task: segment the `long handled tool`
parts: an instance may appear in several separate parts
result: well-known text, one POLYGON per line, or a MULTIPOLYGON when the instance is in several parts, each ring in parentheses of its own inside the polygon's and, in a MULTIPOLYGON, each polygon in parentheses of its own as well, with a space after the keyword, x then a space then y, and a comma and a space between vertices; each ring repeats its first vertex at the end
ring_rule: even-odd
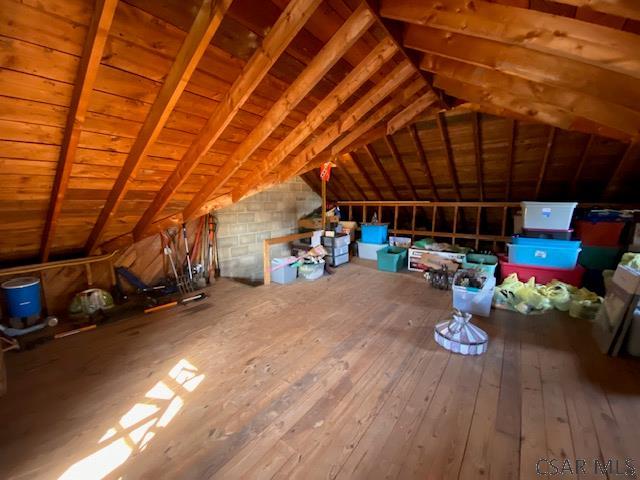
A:
POLYGON ((191 261, 188 242, 186 225, 184 222, 182 225, 182 230, 184 242, 186 258, 188 271, 188 276, 190 281, 193 281, 193 278, 191 261))
POLYGON ((165 255, 169 257, 170 262, 176 281, 176 285, 180 293, 180 294, 184 295, 188 293, 193 291, 193 286, 191 281, 187 279, 184 275, 179 275, 174 261, 172 252, 171 248, 167 246, 164 250, 165 255))

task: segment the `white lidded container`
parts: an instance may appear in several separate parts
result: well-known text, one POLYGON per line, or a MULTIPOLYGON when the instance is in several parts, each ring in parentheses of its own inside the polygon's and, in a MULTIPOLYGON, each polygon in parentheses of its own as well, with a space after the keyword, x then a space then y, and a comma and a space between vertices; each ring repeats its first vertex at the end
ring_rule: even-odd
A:
POLYGON ((545 230, 569 230, 574 210, 577 206, 577 202, 544 202, 522 201, 521 205, 524 221, 524 229, 545 230))
POLYGON ((492 276, 485 280, 484 286, 480 289, 472 288, 454 285, 452 286, 453 298, 453 307, 461 311, 474 315, 486 317, 490 315, 491 308, 496 282, 496 278, 492 276))

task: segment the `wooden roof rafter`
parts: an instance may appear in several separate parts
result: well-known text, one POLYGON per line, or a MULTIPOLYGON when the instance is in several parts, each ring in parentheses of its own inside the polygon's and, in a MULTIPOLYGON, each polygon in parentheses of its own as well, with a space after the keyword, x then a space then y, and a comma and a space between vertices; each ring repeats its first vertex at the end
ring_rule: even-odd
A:
POLYGON ((348 171, 347 166, 343 163, 345 162, 341 162, 337 165, 343 167, 338 169, 340 173, 344 175, 355 188, 359 195, 365 200, 369 200, 369 199, 365 192, 361 187, 353 175, 348 171), (342 165, 339 164, 342 163, 342 165))
POLYGON ((310 161, 319 154, 341 135, 351 129, 358 121, 409 78, 414 73, 411 63, 404 61, 399 64, 386 76, 384 81, 377 84, 357 101, 354 105, 341 115, 339 119, 324 130, 318 137, 293 159, 289 163, 286 167, 279 172, 277 176, 279 182, 283 182, 294 176, 310 161))
POLYGON ((221 23, 232 0, 215 1, 205 0, 198 11, 190 30, 181 46, 168 74, 149 111, 111 191, 86 242, 85 249, 89 254, 98 244, 109 221, 117 211, 129 188, 142 162, 162 131, 187 84, 221 23))
POLYGON ((412 200, 418 200, 418 195, 412 182, 409 174, 404 163, 395 143, 391 135, 386 135, 384 138, 385 143, 390 152, 392 157, 399 167, 406 181, 409 188, 412 200))
POLYGON ((544 155, 541 164, 534 195, 534 199, 539 199, 540 194, 543 182, 545 178, 548 167, 549 162, 552 154, 557 133, 557 127, 550 127, 544 155))
POLYGON ((421 164, 433 195, 434 200, 439 201, 440 199, 433 177, 431 169, 423 147, 414 124, 408 126, 410 136, 416 151, 416 154, 421 164))
POLYGON ((590 154, 593 144, 595 140, 595 135, 591 134, 588 138, 583 148, 578 165, 576 169, 572 180, 570 189, 572 198, 575 198, 577 193, 577 188, 579 180, 587 160, 590 154))
POLYGON ((507 169, 505 191, 505 201, 511 201, 515 154, 515 145, 517 130, 517 121, 511 118, 510 123, 507 151, 507 169))
POLYGON ((478 112, 472 112, 471 119, 474 149, 474 155, 476 171, 476 175, 478 186, 478 192, 480 201, 484 201, 485 196, 484 189, 483 162, 481 148, 482 143, 480 138, 481 134, 481 130, 479 114, 478 112))
POLYGON ((383 40, 329 93, 307 116, 304 121, 294 128, 263 161, 256 166, 246 180, 234 189, 232 193, 234 201, 238 201, 261 182, 265 177, 277 167, 310 135, 332 114, 386 62, 397 52, 397 47, 389 40, 383 40))
MULTIPOLYGON (((377 124, 381 122, 396 109, 409 103, 415 95, 422 89, 424 84, 420 79, 412 80, 410 84, 395 95, 379 108, 340 139, 332 148, 332 155, 338 155, 342 153, 347 153, 351 144, 358 142, 361 136, 372 130, 377 124)), ((429 91, 430 97, 435 99, 435 95, 429 91)), ((384 128, 386 133, 387 127, 384 128)))
POLYGON ((382 164, 377 154, 371 145, 366 145, 365 148, 370 158, 380 172, 394 198, 391 200, 400 200, 400 196, 388 173, 382 164))
POLYGON ((292 0, 268 33, 261 45, 252 56, 223 99, 216 108, 182 157, 176 168, 161 188, 134 228, 134 238, 138 239, 143 237, 146 230, 153 222, 157 214, 162 211, 176 191, 185 181, 219 137, 262 80, 320 3, 320 0, 292 0))
POLYGON ((345 154, 354 164, 361 175, 365 180, 369 187, 375 194, 379 200, 383 200, 384 198, 380 190, 375 183, 366 168, 364 168, 358 156, 354 151, 349 153, 345 154))
POLYGON ((436 120, 441 140, 445 154, 449 173, 456 200, 461 202, 461 197, 459 184, 450 139, 446 122, 446 116, 441 112, 436 115, 436 120))
POLYGON ((388 121, 386 133, 390 135, 402 129, 415 119, 416 117, 424 112, 436 102, 437 98, 433 92, 429 91, 407 106, 388 121))
POLYGON ((365 5, 361 4, 312 60, 299 76, 295 79, 244 141, 238 147, 215 175, 205 183, 198 193, 194 196, 182 215, 188 217, 210 197, 215 195, 226 183, 250 158, 255 151, 280 124, 295 107, 325 75, 334 64, 346 53, 374 22, 374 18, 371 12, 365 5))
POLYGON ((41 240, 40 256, 41 262, 47 262, 50 252, 62 206, 67 190, 72 169, 91 94, 95 84, 98 70, 108 35, 119 0, 96 0, 93 13, 86 37, 78 68, 65 128, 48 211, 41 240))
POLYGON ((482 1, 450 0, 444 3, 439 0, 381 0, 380 16, 419 25, 426 25, 448 31, 525 47, 530 50, 539 51, 574 60, 640 78, 640 59, 638 47, 638 39, 634 34, 598 25, 534 10, 527 10, 515 7, 482 1))

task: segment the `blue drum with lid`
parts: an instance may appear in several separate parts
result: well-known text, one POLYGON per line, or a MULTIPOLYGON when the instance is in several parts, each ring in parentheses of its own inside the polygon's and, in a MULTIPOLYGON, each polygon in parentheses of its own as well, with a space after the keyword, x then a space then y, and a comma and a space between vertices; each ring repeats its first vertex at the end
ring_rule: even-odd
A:
POLYGON ((24 317, 39 316, 41 312, 40 281, 37 277, 18 277, 5 282, 1 284, 7 303, 9 316, 19 318, 24 317))

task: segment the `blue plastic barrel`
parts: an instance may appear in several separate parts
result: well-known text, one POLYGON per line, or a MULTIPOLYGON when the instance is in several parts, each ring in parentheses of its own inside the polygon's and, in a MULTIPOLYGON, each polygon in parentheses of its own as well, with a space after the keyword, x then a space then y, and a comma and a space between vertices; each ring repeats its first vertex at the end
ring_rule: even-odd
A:
POLYGON ((41 312, 40 287, 40 279, 33 277, 19 277, 5 282, 1 285, 7 301, 9 316, 18 318, 23 317, 39 316, 41 312))

